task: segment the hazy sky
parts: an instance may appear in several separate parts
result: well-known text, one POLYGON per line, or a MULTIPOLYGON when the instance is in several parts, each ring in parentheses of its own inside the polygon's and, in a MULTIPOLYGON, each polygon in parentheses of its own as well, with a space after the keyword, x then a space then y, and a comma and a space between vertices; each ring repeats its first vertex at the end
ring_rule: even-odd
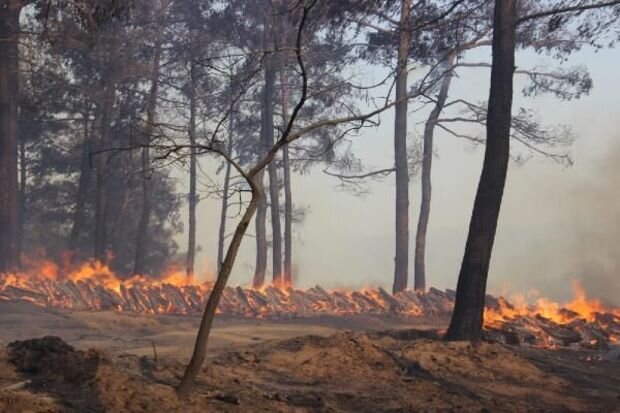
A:
MULTIPOLYGON (((620 305, 620 247, 616 245, 620 239, 620 181, 615 166, 620 160, 620 134, 617 129, 620 113, 617 73, 620 66, 620 50, 604 50, 599 52, 583 51, 572 57, 566 65, 587 65, 595 83, 590 95, 574 101, 564 102, 551 97, 523 98, 517 81, 514 105, 537 109, 544 124, 570 124, 579 137, 571 150, 574 161, 573 167, 564 167, 547 159, 533 158, 522 166, 511 163, 489 277, 489 290, 496 293, 537 291, 557 299, 566 299, 570 294, 572 280, 588 280, 585 286, 591 294, 620 305)), ((309 212, 303 224, 294 227, 294 261, 296 285, 303 288, 319 284, 326 288, 377 285, 391 288, 393 275, 394 235, 394 191, 393 176, 371 185, 371 192, 362 198, 341 191, 336 180, 323 174, 319 168, 310 174, 294 177, 293 194, 295 203, 309 207, 309 212)), ((436 130, 436 156, 433 167, 433 196, 427 248, 427 285, 442 288, 455 288, 476 188, 482 164, 483 148, 472 149, 471 145, 436 130)), ((390 167, 393 163, 393 112, 383 114, 380 128, 367 130, 354 144, 355 152, 371 167, 390 167)), ((198 221, 199 265, 213 271, 215 265, 220 200, 205 200, 199 204, 198 221)), ((464 96, 473 101, 487 100, 489 71, 481 69, 464 69, 453 85, 451 97, 464 96)), ((253 276, 255 239, 246 237, 231 278, 231 284, 248 284, 253 276)), ((410 279, 413 275, 413 252, 420 194, 419 181, 416 177, 410 184, 411 215, 410 234, 411 246, 410 279)), ((517 58, 517 66, 526 68, 551 62, 548 58, 522 52, 517 58)), ((409 124, 413 126, 425 120, 427 113, 409 113, 409 124)), ((185 234, 178 238, 181 248, 185 248, 185 234)), ((204 168, 216 160, 203 159, 204 168)), ((228 224, 232 232, 234 220, 228 224)), ((410 140, 417 139, 413 132, 410 140)))

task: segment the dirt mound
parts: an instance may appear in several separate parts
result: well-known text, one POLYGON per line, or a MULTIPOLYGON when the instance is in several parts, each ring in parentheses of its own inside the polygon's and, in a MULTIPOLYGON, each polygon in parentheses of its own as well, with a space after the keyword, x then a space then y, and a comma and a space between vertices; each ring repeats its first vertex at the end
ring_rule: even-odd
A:
POLYGON ((551 377, 507 348, 497 345, 486 343, 481 343, 474 345, 468 342, 446 342, 426 340, 420 340, 402 349, 401 354, 405 359, 416 362, 421 369, 434 376, 443 378, 458 377, 474 380, 486 379, 493 380, 511 377, 534 382, 544 382, 549 383, 551 377))
POLYGON ((603 404, 601 395, 575 391, 570 381, 542 369, 535 363, 517 353, 517 349, 495 344, 482 343, 476 346, 464 342, 448 343, 437 340, 437 332, 400 331, 380 333, 342 333, 327 337, 309 336, 260 345, 248 350, 230 353, 214 360, 207 374, 207 381, 214 384, 219 390, 239 394, 242 400, 251 395, 239 391, 238 378, 242 377, 241 386, 260 390, 264 396, 310 411, 414 412, 421 411, 496 411, 513 412, 536 411, 600 411, 602 406, 612 412, 619 393, 613 391, 606 395, 607 401, 603 404), (598 398, 597 404, 590 404, 598 398))
POLYGON ((575 353, 544 352, 533 350, 526 354, 517 349, 495 344, 447 343, 437 340, 434 332, 399 331, 380 333, 340 333, 329 337, 309 336, 258 344, 212 358, 198 377, 196 390, 188 402, 178 402, 173 390, 183 372, 184 363, 177 359, 128 356, 113 358, 97 351, 77 351, 56 336, 11 343, 7 352, 0 352, 0 412, 180 412, 368 412, 428 412, 463 411, 467 412, 616 411, 620 398, 620 362, 585 362, 575 353))
POLYGON ((58 337, 48 336, 40 339, 11 342, 7 348, 6 360, 15 367, 16 372, 23 373, 24 385, 7 389, 19 392, 0 397, 0 411, 103 412, 139 412, 170 411, 178 407, 178 403, 170 387, 148 382, 139 375, 120 370, 102 352, 95 350, 82 351, 76 350, 58 337), (26 393, 26 389, 30 392, 30 396, 26 393))
POLYGON ((312 336, 283 341, 273 349, 268 347, 263 358, 263 362, 273 367, 284 370, 290 370, 293 365, 297 374, 318 379, 337 379, 345 370, 349 376, 368 377, 373 375, 380 376, 398 369, 398 365, 390 355, 374 343, 368 335, 347 333, 328 337, 312 336))
POLYGON ((50 378, 58 378, 69 383, 77 383, 86 379, 103 359, 102 353, 92 350, 86 352, 78 351, 58 337, 48 336, 39 339, 12 342, 8 346, 8 360, 15 365, 18 371, 50 378))

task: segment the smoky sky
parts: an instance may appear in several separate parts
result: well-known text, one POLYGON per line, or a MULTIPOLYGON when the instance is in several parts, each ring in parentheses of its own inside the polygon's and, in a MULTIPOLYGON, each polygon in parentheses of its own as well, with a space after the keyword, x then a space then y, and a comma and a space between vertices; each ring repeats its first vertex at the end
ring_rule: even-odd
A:
MULTIPOLYGON (((587 65, 595 85, 590 95, 574 101, 561 102, 552 97, 527 99, 519 95, 520 80, 516 80, 515 107, 525 106, 535 110, 544 124, 569 124, 579 137, 570 149, 575 165, 566 167, 540 157, 534 157, 523 165, 511 163, 489 276, 489 290, 495 293, 521 293, 535 291, 559 300, 569 299, 571 292, 571 282, 578 279, 591 295, 620 305, 620 275, 618 271, 620 256, 620 135, 616 128, 620 111, 620 98, 617 93, 617 68, 620 63, 620 50, 604 50, 597 53, 585 50, 570 58, 566 65, 587 65)), ((362 198, 339 190, 337 182, 323 174, 319 168, 310 173, 292 178, 294 203, 308 209, 306 220, 294 228, 294 268, 297 286, 304 288, 317 284, 327 287, 391 286, 393 274, 394 238, 394 193, 393 176, 369 185, 370 192, 362 198)), ((438 131, 436 135, 436 152, 433 170, 433 196, 427 247, 427 285, 443 288, 455 288, 474 197, 482 163, 483 151, 438 131)), ((383 168, 392 166, 393 113, 386 113, 382 118, 380 127, 367 131, 353 143, 356 153, 370 167, 383 168)), ((198 242, 201 247, 198 262, 211 277, 215 266, 219 209, 219 201, 206 199, 199 204, 198 242)), ((488 72, 471 68, 472 72, 458 73, 451 96, 463 95, 474 101, 486 100, 489 86, 488 72)), ((255 243, 252 225, 240 252, 231 280, 231 284, 249 284, 253 275, 255 243)), ((418 178, 413 178, 410 188, 410 232, 411 246, 410 265, 412 278, 414 242, 420 192, 418 178)), ((532 67, 548 64, 549 60, 533 54, 521 53, 517 58, 517 67, 532 67)), ((424 112, 411 111, 409 118, 412 144, 418 140, 417 132, 425 118, 424 112)), ((204 171, 216 171, 216 162, 206 159, 201 161, 204 171)), ((182 247, 186 245, 184 233, 178 240, 182 247)), ((230 233, 235 222, 234 218, 228 222, 230 233)))

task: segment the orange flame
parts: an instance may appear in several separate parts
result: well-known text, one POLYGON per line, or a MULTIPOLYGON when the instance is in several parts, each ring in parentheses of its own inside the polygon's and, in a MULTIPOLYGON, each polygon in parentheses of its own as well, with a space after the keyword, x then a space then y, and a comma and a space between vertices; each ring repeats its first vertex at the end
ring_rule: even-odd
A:
POLYGON ((138 283, 155 286, 165 284, 171 284, 179 287, 186 286, 200 286, 194 276, 188 277, 185 272, 178 266, 172 266, 165 270, 162 276, 155 278, 139 275, 134 275, 129 278, 124 279, 114 272, 108 265, 96 260, 85 261, 77 264, 72 264, 69 256, 59 264, 41 257, 23 257, 23 270, 9 273, 0 273, 0 287, 11 285, 25 288, 32 284, 47 281, 65 281, 82 282, 91 281, 113 291, 120 292, 122 286, 130 287, 138 283))
POLYGON ((558 323, 568 323, 576 319, 584 319, 591 322, 596 319, 597 314, 609 313, 620 317, 620 309, 608 307, 601 303, 600 300, 587 298, 585 291, 579 283, 575 281, 572 286, 573 290, 574 298, 570 301, 562 305, 558 303, 545 298, 540 298, 533 304, 528 304, 527 300, 522 296, 518 296, 511 298, 511 305, 504 300, 500 299, 498 309, 493 309, 487 308, 484 315, 485 319, 485 324, 489 325, 522 316, 528 316, 533 317, 539 315, 558 323))

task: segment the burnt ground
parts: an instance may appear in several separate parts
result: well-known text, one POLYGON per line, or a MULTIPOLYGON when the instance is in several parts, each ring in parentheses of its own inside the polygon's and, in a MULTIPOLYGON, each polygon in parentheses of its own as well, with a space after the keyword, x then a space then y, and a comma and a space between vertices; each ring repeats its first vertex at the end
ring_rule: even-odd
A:
POLYGON ((595 412, 620 412, 620 360, 617 355, 605 361, 597 353, 572 350, 547 350, 511 347, 494 344, 445 343, 438 340, 436 331, 424 324, 425 330, 406 329, 403 320, 353 319, 295 320, 258 323, 246 320, 220 320, 216 330, 217 344, 198 380, 195 393, 189 401, 179 402, 174 395, 174 386, 179 381, 189 349, 184 334, 193 328, 193 320, 176 319, 176 324, 165 317, 91 314, 37 314, 37 310, 21 306, 21 311, 0 313, 0 335, 5 342, 33 333, 30 337, 53 334, 61 335, 78 350, 58 339, 21 342, 0 350, 0 412, 332 412, 504 412, 561 412, 572 411, 595 412), (99 341, 95 343, 79 337, 98 333, 99 341), (144 336, 156 344, 157 359, 151 343, 146 346, 144 336), (45 319, 49 327, 35 322, 40 318, 45 319), (178 340, 177 351, 173 350, 175 336, 178 340), (97 350, 85 350, 94 343, 97 350), (368 323, 371 331, 361 328, 368 323), (131 341, 132 336, 142 340, 131 341))

